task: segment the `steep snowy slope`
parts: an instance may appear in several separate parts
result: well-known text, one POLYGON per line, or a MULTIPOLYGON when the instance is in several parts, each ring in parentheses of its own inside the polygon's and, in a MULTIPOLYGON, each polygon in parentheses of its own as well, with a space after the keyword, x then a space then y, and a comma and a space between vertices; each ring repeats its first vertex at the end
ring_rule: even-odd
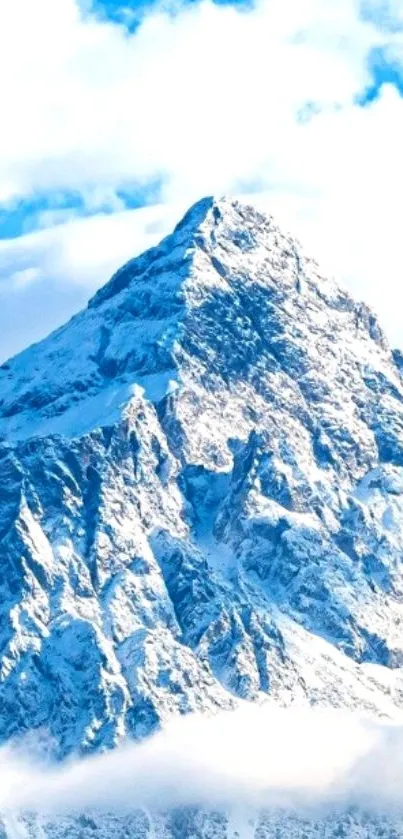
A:
POLYGON ((239 699, 257 700, 269 695, 284 704, 302 701, 365 709, 389 716, 403 711, 403 384, 398 354, 392 354, 373 313, 327 279, 295 240, 283 234, 269 217, 229 199, 205 199, 193 206, 168 239, 123 267, 69 324, 0 367, 0 477, 1 741, 34 731, 56 755, 114 745, 127 735, 143 736, 172 714, 234 706, 239 699))

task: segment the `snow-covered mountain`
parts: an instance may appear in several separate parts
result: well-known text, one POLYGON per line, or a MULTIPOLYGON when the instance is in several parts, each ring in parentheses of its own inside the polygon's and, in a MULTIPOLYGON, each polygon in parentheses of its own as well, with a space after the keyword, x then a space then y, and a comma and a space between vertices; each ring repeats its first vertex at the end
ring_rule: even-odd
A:
MULTIPOLYGON (((374 314, 325 276, 294 239, 281 232, 272 219, 231 199, 199 201, 161 244, 125 265, 70 323, 0 367, 0 425, 1 632, 0 741, 35 734, 57 757, 116 745, 128 735, 141 738, 173 715, 231 707, 241 700, 259 701, 269 696, 284 705, 302 702, 359 709, 391 717, 403 711, 403 387, 401 355, 391 351, 374 314)), ((191 831, 165 833, 177 837, 226 834, 191 831)))

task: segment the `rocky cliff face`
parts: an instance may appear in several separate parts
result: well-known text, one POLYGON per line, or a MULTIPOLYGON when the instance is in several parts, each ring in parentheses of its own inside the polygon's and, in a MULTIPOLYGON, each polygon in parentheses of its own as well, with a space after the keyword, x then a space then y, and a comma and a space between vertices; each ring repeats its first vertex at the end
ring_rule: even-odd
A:
POLYGON ((298 701, 364 709, 388 716, 403 706, 403 388, 399 353, 392 353, 373 313, 321 274, 296 241, 280 232, 272 219, 234 201, 206 199, 195 205, 162 244, 125 265, 69 324, 0 367, 0 587, 1 741, 34 732, 58 756, 115 745, 126 736, 143 737, 171 715, 233 706, 241 699, 258 700, 268 695, 283 704, 298 701))

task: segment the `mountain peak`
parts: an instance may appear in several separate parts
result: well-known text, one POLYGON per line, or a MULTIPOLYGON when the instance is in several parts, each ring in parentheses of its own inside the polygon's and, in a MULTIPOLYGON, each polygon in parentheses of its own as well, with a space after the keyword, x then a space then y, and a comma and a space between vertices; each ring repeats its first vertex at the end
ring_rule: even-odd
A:
POLYGON ((240 247, 248 241, 242 239, 242 231, 246 232, 245 228, 269 226, 272 222, 271 218, 264 215, 251 206, 241 203, 236 199, 224 196, 220 198, 210 196, 201 199, 192 205, 175 227, 172 233, 165 237, 158 245, 151 248, 141 255, 130 260, 115 273, 109 282, 96 293, 89 303, 89 308, 100 305, 122 291, 146 268, 150 271, 158 267, 161 261, 175 261, 175 264, 189 256, 190 252, 198 247, 213 248, 219 240, 231 239, 238 242, 240 247))
MULTIPOLYGON (((220 199, 213 196, 206 196, 195 202, 185 213, 181 220, 177 224, 174 229, 174 234, 185 228, 194 230, 202 224, 208 215, 215 208, 219 209, 220 199)), ((223 197, 220 201, 223 203, 231 200, 223 197)))
POLYGON ((269 217, 261 213, 252 205, 240 201, 233 197, 224 195, 219 197, 215 196, 208 196, 201 199, 191 206, 176 226, 173 233, 186 229, 191 232, 196 231, 205 225, 214 227, 221 221, 226 220, 233 223, 240 224, 244 223, 246 218, 252 219, 257 223, 262 222, 264 218, 267 221, 269 217))
POLYGON ((399 389, 401 377, 374 315, 366 306, 357 303, 331 279, 324 277, 315 262, 306 256, 298 241, 283 233, 269 217, 233 199, 209 197, 196 203, 163 242, 125 264, 92 299, 86 309, 48 338, 6 363, 0 370, 0 433, 23 435, 78 432, 110 421, 128 400, 134 387, 153 382, 146 390, 152 402, 158 402, 176 380, 184 381, 193 369, 209 379, 238 382, 254 376, 258 387, 258 369, 270 376, 276 371, 293 382, 333 363, 335 335, 347 347, 355 364, 371 360, 378 372, 381 367, 399 389), (322 357, 318 357, 316 348, 320 342, 322 357))

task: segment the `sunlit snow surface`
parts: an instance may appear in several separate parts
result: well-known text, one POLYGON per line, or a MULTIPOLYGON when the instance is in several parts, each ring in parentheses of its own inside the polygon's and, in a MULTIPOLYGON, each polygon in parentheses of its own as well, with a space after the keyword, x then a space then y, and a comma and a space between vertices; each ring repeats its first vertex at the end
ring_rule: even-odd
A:
MULTIPOLYGON (((205 199, 192 208, 170 238, 122 268, 79 315, 44 341, 0 367, 1 641, 1 741, 28 735, 57 757, 119 744, 128 734, 140 738, 174 715, 236 706, 241 700, 260 701, 269 696, 283 705, 306 703, 353 709, 395 718, 403 708, 403 384, 398 366, 373 313, 321 274, 296 241, 279 231, 272 219, 230 200, 205 199)), ((225 837, 225 829, 212 826, 175 829, 137 828, 133 836, 225 837)), ((48 836, 73 836, 72 828, 53 827, 48 836)), ((341 835, 310 827, 307 836, 341 835)), ((104 836, 85 826, 79 836, 104 836)), ((257 839, 278 835, 271 832, 255 833, 257 839)), ((343 835, 378 836, 349 830, 343 835)))

